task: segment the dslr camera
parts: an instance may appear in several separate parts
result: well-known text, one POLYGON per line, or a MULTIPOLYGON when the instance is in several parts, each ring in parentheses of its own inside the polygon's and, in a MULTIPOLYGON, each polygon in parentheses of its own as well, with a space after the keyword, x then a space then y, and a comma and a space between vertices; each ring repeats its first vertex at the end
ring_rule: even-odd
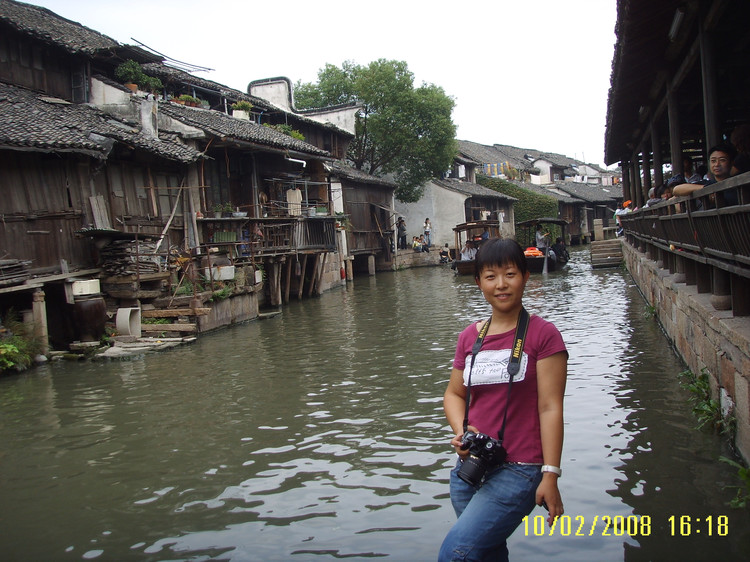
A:
POLYGON ((507 454, 505 449, 499 441, 485 434, 466 431, 462 438, 460 449, 469 451, 469 456, 463 461, 457 475, 465 482, 478 489, 482 484, 487 471, 502 464, 507 454))

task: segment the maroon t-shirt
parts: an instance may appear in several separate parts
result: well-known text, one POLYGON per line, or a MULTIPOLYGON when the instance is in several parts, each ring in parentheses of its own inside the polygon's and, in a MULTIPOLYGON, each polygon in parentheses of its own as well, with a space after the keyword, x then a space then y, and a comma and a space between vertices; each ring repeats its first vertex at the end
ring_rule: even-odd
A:
MULTIPOLYGON (((538 408, 537 375, 536 365, 538 361, 562 351, 567 352, 561 334, 554 325, 532 314, 524 346, 519 373, 513 377, 503 444, 507 452, 507 462, 543 463, 538 408)), ((507 369, 515 334, 514 330, 500 334, 487 336, 476 358, 471 375, 471 405, 469 413, 469 423, 483 433, 497 439, 502 423, 508 396, 509 375, 507 369)), ((478 335, 477 323, 466 328, 459 336, 453 367, 464 371, 464 386, 468 383, 471 350, 478 335)))

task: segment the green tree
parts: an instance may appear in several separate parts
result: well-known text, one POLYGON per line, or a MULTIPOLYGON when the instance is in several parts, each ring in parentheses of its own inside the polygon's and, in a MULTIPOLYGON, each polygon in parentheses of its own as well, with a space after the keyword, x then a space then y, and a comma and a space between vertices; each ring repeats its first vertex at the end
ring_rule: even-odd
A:
POLYGON ((451 117, 455 102, 439 87, 430 83, 414 88, 414 76, 408 69, 406 62, 380 59, 364 67, 350 61, 344 62, 341 68, 328 64, 318 72, 318 83, 296 83, 295 88, 295 102, 298 108, 322 107, 354 102, 362 105, 355 124, 355 138, 349 146, 348 157, 355 168, 377 176, 392 174, 397 184, 396 197, 403 202, 413 202, 421 197, 424 183, 449 169, 457 151, 456 130, 451 117))

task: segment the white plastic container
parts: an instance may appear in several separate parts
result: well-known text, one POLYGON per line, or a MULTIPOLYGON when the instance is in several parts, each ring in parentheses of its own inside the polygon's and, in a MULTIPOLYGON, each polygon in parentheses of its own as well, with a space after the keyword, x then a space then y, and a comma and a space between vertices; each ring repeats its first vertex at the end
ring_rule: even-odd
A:
POLYGON ((204 274, 207 279, 212 279, 216 281, 231 280, 235 278, 235 266, 231 265, 226 265, 222 266, 218 265, 215 265, 211 267, 210 273, 208 268, 204 268, 204 274))
POLYGON ((72 286, 73 296, 95 295, 101 292, 99 279, 89 279, 85 280, 76 280, 72 282, 72 286))

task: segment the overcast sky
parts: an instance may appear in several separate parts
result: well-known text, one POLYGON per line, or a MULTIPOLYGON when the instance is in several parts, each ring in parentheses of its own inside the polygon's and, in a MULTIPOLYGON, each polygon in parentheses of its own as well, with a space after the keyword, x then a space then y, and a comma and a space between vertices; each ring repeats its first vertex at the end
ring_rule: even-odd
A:
POLYGON ((363 66, 379 58, 406 61, 418 85, 423 82, 439 85, 456 101, 453 119, 458 128, 457 138, 489 145, 496 143, 560 153, 603 166, 605 118, 615 36, 616 0, 471 0, 463 1, 381 0, 377 1, 335 0, 267 2, 232 0, 39 0, 28 2, 42 6, 124 43, 134 44, 134 39, 174 59, 214 69, 197 75, 246 92, 248 81, 286 75, 294 83, 316 81, 318 71, 327 63, 339 66, 348 59, 363 66))

